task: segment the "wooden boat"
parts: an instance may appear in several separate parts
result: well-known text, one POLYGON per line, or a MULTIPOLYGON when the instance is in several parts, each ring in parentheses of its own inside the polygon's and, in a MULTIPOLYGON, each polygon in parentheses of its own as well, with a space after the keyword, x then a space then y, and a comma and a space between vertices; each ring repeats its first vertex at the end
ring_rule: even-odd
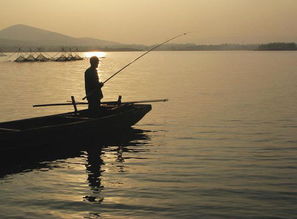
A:
POLYGON ((131 127, 144 117, 152 108, 150 104, 123 104, 119 105, 113 104, 104 104, 101 108, 100 112, 91 115, 88 110, 76 110, 72 112, 47 116, 4 122, 0 123, 0 151, 4 151, 23 148, 27 146, 33 146, 43 144, 54 141, 60 142, 62 141, 67 142, 70 140, 74 140, 84 138, 88 138, 88 134, 92 134, 93 138, 95 136, 102 139, 107 136, 111 136, 120 130, 131 127))

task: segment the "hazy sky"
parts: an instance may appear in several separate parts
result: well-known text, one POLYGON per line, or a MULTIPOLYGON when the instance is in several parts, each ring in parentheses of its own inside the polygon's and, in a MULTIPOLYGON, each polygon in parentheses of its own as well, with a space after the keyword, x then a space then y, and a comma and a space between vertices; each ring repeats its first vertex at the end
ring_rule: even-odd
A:
POLYGON ((174 42, 182 43, 191 42, 199 44, 212 43, 256 43, 278 41, 297 41, 297 0, 0 0, 0 29, 16 24, 25 24, 76 37, 89 37, 125 43, 138 43, 149 44, 159 42, 183 32, 191 32, 193 33, 174 42))

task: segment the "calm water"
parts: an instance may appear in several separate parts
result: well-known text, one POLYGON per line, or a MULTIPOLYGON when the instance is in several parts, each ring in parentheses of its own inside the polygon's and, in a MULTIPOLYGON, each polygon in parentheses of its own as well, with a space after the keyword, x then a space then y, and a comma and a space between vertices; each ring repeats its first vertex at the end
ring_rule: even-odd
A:
MULTIPOLYGON (((37 157, 32 156, 30 151, 15 160, 11 159, 2 166, 3 172, 0 176, 0 218, 180 218, 297 218, 297 61, 297 52, 260 52, 238 51, 234 52, 153 52, 129 67, 104 86, 105 100, 116 100, 118 95, 123 95, 123 101, 163 98, 169 98, 170 102, 153 104, 153 110, 133 128, 138 132, 127 139, 105 145, 95 144, 87 149, 60 151, 44 151, 37 157)), ((72 94, 79 100, 84 96, 83 71, 88 67, 88 60, 64 63, 20 63, 7 62, 5 57, 0 57, 1 106, 0 121, 4 121, 50 114, 73 110, 66 107, 32 108, 32 104, 63 102, 69 100, 72 94)), ((124 53, 106 53, 100 65, 100 76, 103 80, 139 55, 136 51, 124 53)))

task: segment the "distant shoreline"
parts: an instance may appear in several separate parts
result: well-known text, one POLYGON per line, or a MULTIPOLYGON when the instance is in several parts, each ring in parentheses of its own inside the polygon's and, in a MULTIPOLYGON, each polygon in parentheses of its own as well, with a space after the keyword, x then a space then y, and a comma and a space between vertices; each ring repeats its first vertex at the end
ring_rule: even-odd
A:
MULTIPOLYGON (((282 43, 253 44, 230 44, 208 45, 184 44, 171 44, 165 45, 160 48, 156 49, 156 51, 297 51, 297 43, 286 43, 280 42, 282 43)), ((9 47, 0 45, 0 53, 9 52, 56 52, 82 52, 95 51, 118 52, 124 52, 147 51, 155 45, 148 46, 140 45, 128 45, 124 47, 111 47, 89 46, 82 46, 80 47, 74 46, 19 46, 9 47)))

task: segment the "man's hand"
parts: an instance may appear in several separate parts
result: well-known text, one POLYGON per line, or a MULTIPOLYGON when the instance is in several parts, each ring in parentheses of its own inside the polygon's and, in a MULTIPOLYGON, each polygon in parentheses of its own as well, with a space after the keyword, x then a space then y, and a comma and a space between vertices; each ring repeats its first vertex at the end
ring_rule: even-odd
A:
POLYGON ((102 87, 104 86, 104 83, 101 82, 100 81, 98 85, 100 89, 102 87))

